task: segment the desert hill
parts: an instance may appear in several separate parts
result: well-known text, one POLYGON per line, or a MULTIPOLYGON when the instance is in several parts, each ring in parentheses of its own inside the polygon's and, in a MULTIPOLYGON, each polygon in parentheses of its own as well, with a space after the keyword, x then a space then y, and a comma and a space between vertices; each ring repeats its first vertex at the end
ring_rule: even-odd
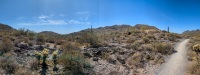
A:
MULTIPOLYGON (((181 38, 179 34, 173 33, 169 33, 165 31, 160 30, 153 26, 146 25, 138 24, 134 26, 128 25, 116 25, 89 29, 81 30, 81 31, 63 35, 50 31, 45 31, 38 33, 25 29, 21 29, 14 31, 8 33, 3 31, 0 35, 3 36, 0 40, 1 41, 0 46, 0 53, 5 57, 0 57, 0 62, 15 62, 11 65, 13 70, 11 70, 1 66, 8 66, 9 64, 1 64, 0 67, 3 71, 1 73, 20 74, 18 73, 22 72, 17 69, 24 69, 25 73, 40 74, 42 70, 47 70, 41 73, 49 74, 53 73, 58 74, 73 74, 77 75, 82 74, 94 75, 99 74, 107 74, 124 75, 143 74, 147 71, 146 66, 152 65, 161 64, 165 62, 164 57, 173 54, 175 51, 173 45, 181 38), (42 56, 46 56, 48 57, 39 61, 45 61, 47 65, 48 69, 44 69, 44 63, 35 62, 39 60, 35 52, 39 52, 44 51, 46 52, 46 48, 50 51, 48 53, 42 56), (58 52, 56 61, 58 61, 54 66, 52 63, 54 52, 58 52), (7 57, 12 57, 12 59, 7 59, 7 57), (71 67, 75 70, 70 70, 71 67), (51 70, 55 68, 58 70, 51 70), (24 68, 23 65, 27 65, 24 68)), ((4 25, 7 29, 12 28, 4 25)))

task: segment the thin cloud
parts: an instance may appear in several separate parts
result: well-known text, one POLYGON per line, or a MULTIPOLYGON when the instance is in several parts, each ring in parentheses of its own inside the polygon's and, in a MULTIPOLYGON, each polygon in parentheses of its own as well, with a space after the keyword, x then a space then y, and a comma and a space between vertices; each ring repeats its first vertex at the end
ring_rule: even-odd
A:
MULTIPOLYGON (((48 15, 50 16, 45 15, 41 15, 36 17, 33 17, 31 21, 25 22, 21 22, 16 24, 18 25, 31 26, 38 26, 53 25, 90 25, 91 23, 87 21, 79 20, 72 20, 58 19, 58 16, 62 17, 60 16, 66 16, 63 14, 59 14, 57 17, 53 15, 48 15)), ((88 18, 84 17, 84 20, 88 20, 88 18)))
POLYGON ((165 14, 161 14, 159 15, 166 19, 170 21, 174 21, 174 19, 170 17, 165 14))
POLYGON ((37 26, 50 25, 66 25, 67 23, 63 20, 39 20, 35 22, 25 22, 19 23, 16 25, 20 25, 33 26, 37 26))
POLYGON ((64 17, 66 16, 63 14, 59 14, 59 16, 64 17))
POLYGON ((89 20, 91 13, 87 11, 82 11, 84 12, 78 12, 74 13, 78 16, 79 16, 80 20, 84 20, 85 21, 89 20))
POLYGON ((77 12, 76 14, 82 15, 89 14, 89 12, 87 11, 83 11, 81 12, 77 12))
POLYGON ((75 24, 86 25, 90 25, 92 23, 88 22, 83 22, 75 20, 70 20, 66 23, 71 24, 75 24))
POLYGON ((45 19, 50 17, 48 16, 46 16, 42 15, 37 18, 39 19, 45 19))
POLYGON ((89 20, 89 17, 91 16, 84 16, 79 18, 81 19, 79 20, 89 20))
POLYGON ((24 22, 16 24, 19 25, 34 26, 38 26, 51 25, 89 25, 92 23, 90 22, 83 22, 75 20, 63 21, 65 20, 39 20, 41 21, 33 22, 24 22))

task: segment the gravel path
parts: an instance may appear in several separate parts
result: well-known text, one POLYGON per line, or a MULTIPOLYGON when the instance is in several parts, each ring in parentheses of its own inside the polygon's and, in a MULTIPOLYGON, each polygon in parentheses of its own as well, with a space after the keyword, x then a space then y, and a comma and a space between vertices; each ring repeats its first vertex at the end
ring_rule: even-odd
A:
POLYGON ((185 39, 187 40, 184 40, 176 45, 175 48, 176 51, 177 49, 177 53, 175 53, 169 57, 169 60, 168 58, 165 64, 164 62, 163 66, 162 64, 158 71, 157 73, 156 71, 156 75, 184 75, 185 73, 185 67, 187 60, 187 53, 186 55, 187 51, 187 47, 186 47, 189 40, 190 39, 185 39))

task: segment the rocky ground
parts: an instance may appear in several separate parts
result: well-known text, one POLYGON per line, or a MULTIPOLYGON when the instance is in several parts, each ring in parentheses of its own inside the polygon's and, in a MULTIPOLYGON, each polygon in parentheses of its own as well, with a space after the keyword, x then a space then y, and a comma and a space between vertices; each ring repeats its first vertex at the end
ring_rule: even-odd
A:
MULTIPOLYGON (((156 28, 152 26, 142 25, 137 25, 133 27, 127 25, 123 25, 119 26, 115 26, 100 28, 95 29, 91 32, 87 30, 75 33, 69 34, 65 36, 50 32, 43 32, 42 34, 32 35, 26 31, 14 31, 19 33, 7 35, 11 41, 10 42, 13 47, 10 51, 3 53, 1 57, 1 62, 6 61, 14 62, 14 64, 1 64, 0 67, 1 71, 0 72, 2 74, 6 74, 6 72, 10 72, 10 74, 22 74, 22 73, 35 75, 36 74, 67 74, 71 73, 76 75, 75 71, 81 70, 80 74, 93 75, 143 75, 148 73, 156 68, 161 64, 165 62, 165 58, 170 55, 176 52, 173 47, 175 43, 179 41, 181 38, 179 34, 171 33, 166 32, 168 31, 163 31, 156 28), (41 66, 37 66, 37 60, 35 55, 35 51, 41 51, 45 48, 49 50, 48 56, 46 62, 48 66, 46 67, 41 66), (52 60, 52 54, 54 51, 58 51, 58 55, 59 63, 54 66, 52 60), (83 59, 90 64, 89 69, 85 69, 85 62, 80 61, 75 59, 83 59), (4 65, 13 67, 14 72, 10 71, 10 68, 5 67, 4 65), (79 69, 77 70, 69 70, 72 68, 79 69), (61 60, 60 57, 65 57, 61 60), (71 59, 67 58, 69 55, 71 59), (76 65, 81 66, 77 68, 76 65), (53 37, 47 37, 51 35, 53 37), (27 71, 25 72, 19 70, 21 70, 27 71), (104 33, 101 32, 108 32, 104 33)), ((0 42, 2 40, 4 46, 7 42, 3 42, 5 37, 1 37, 0 42)))

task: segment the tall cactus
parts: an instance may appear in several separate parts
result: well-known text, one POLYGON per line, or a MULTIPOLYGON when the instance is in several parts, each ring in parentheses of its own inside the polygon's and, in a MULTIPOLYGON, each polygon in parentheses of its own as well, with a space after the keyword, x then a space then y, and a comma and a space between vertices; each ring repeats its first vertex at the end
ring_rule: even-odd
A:
POLYGON ((169 25, 168 27, 168 34, 169 32, 169 25))
POLYGON ((92 26, 91 24, 91 33, 93 33, 92 26))

